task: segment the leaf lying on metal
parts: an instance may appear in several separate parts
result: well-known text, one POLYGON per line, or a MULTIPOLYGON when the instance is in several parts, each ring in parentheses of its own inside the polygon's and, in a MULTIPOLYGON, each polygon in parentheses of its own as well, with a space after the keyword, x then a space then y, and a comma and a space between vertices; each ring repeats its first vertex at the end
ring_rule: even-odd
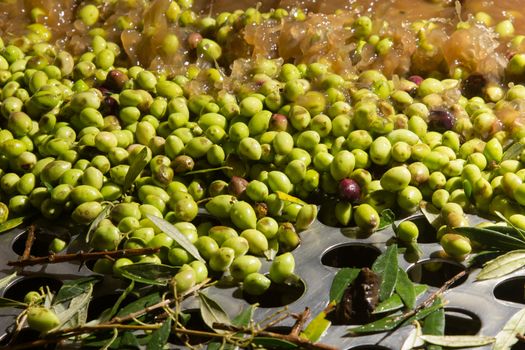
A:
POLYGON ((150 342, 146 345, 146 350, 162 350, 167 343, 170 333, 172 320, 168 317, 166 321, 163 323, 161 327, 153 332, 151 336, 150 342))
POLYGON ((450 336, 422 335, 421 338, 426 342, 432 344, 453 348, 459 348, 476 347, 485 345, 493 343, 496 339, 493 337, 477 335, 471 336, 464 335, 454 336, 450 336))
POLYGON ((17 274, 18 273, 14 272, 13 273, 4 277, 0 279, 0 289, 2 289, 5 287, 12 281, 16 278, 17 274))
POLYGON ((417 322, 416 321, 416 326, 409 334, 406 339, 401 348, 401 350, 410 350, 414 348, 418 348, 423 346, 424 342, 420 337, 422 333, 421 332, 421 328, 417 322))
POLYGON ((22 224, 27 217, 28 216, 21 216, 23 217, 19 217, 8 220, 1 224, 0 225, 0 233, 8 231, 22 224))
MULTIPOLYGON (((443 308, 440 308, 426 317, 423 322, 424 322, 422 332, 425 335, 443 336, 445 331, 445 313, 443 308)), ((427 345, 427 350, 441 350, 442 348, 441 346, 432 344, 427 345)))
POLYGON ((459 233, 485 246, 506 251, 518 249, 525 249, 525 241, 519 239, 497 231, 491 230, 485 228, 471 227, 457 227, 453 229, 458 233, 459 233))
POLYGON ((420 209, 423 214, 427 220, 434 228, 438 229, 441 225, 442 221, 441 219, 440 210, 436 208, 436 207, 429 203, 421 200, 420 205, 420 209))
POLYGON ((513 315, 510 319, 504 326, 502 330, 497 334, 493 350, 509 350, 518 340, 517 335, 519 334, 523 335, 525 331, 525 309, 522 309, 513 315))
POLYGON ((386 209, 380 212, 380 223, 378 229, 379 230, 385 229, 386 228, 392 225, 395 221, 395 216, 394 212, 390 209, 386 209))
MULTIPOLYGON (((200 311, 202 318, 206 325, 213 329, 214 323, 219 323, 228 325, 231 323, 230 319, 228 315, 220 305, 218 302, 211 298, 207 295, 199 291, 198 295, 200 303, 200 311)), ((214 330, 218 333, 225 332, 220 330, 214 330)))
POLYGON ((519 269, 525 266, 525 249, 521 249, 517 250, 514 250, 497 257, 494 259, 486 263, 476 278, 478 280, 484 280, 501 277, 519 269))
POLYGON ((25 303, 17 301, 12 299, 1 297, 0 298, 0 308, 5 307, 23 308, 27 308, 25 307, 29 306, 25 303))
POLYGON ((252 342, 253 344, 269 349, 295 349, 299 347, 296 344, 280 339, 268 337, 255 337, 252 342))
POLYGON ((398 294, 407 308, 412 309, 415 307, 416 300, 416 296, 415 285, 410 279, 407 273, 401 268, 398 269, 397 282, 395 288, 396 293, 398 294))
POLYGON ((179 268, 167 265, 150 263, 138 263, 122 266, 120 269, 122 276, 136 282, 152 285, 158 285, 163 286, 167 285, 174 275, 178 272, 179 268))
MULTIPOLYGON (((405 305, 402 300, 398 294, 393 294, 391 297, 377 305, 372 314, 375 314, 394 311, 401 308, 405 305)), ((425 293, 428 288, 427 285, 420 285, 416 284, 414 288, 417 297, 425 293)))
POLYGON ((313 318, 304 330, 300 335, 301 337, 305 338, 314 343, 318 341, 326 332, 331 325, 331 321, 326 319, 327 314, 325 311, 321 311, 317 316, 313 318))
POLYGON ((334 301, 337 303, 339 303, 343 295, 345 290, 351 282, 352 283, 359 275, 360 269, 356 268, 341 268, 334 277, 330 290, 330 301, 334 301))
POLYGON ((147 217, 162 231, 168 235, 172 238, 184 249, 191 255, 196 259, 202 262, 205 262, 203 258, 200 255, 197 249, 193 243, 175 227, 172 224, 165 220, 156 216, 148 214, 147 217))

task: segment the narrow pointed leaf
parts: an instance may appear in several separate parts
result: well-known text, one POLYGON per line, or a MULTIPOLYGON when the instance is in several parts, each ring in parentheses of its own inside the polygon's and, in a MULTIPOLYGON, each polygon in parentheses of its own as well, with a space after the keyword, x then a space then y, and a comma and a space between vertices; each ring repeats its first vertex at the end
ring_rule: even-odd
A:
POLYGON ((70 328, 81 326, 85 324, 87 316, 87 311, 89 303, 90 302, 93 289, 93 283, 91 282, 83 293, 76 296, 62 303, 53 305, 53 309, 60 321, 59 329, 70 328))
POLYGON ((485 345, 493 343, 496 339, 494 337, 484 336, 461 336, 445 336, 425 335, 420 336, 425 342, 436 345, 443 346, 451 348, 459 348, 476 347, 485 345))
POLYGON ((161 295, 158 291, 153 293, 145 296, 121 308, 117 314, 117 318, 118 317, 126 316, 132 313, 142 310, 147 307, 155 304, 161 301, 161 295))
POLYGON ((523 239, 522 233, 516 228, 511 226, 493 225, 489 225, 491 226, 485 226, 482 228, 486 229, 499 232, 500 233, 520 239, 523 239))
POLYGON ((168 235, 172 238, 184 249, 191 255, 196 259, 202 262, 205 262, 203 258, 200 255, 197 249, 194 244, 175 227, 170 223, 163 219, 156 216, 150 215, 148 213, 147 217, 162 231, 168 235))
POLYGON ((424 342, 420 337, 422 333, 421 332, 421 328, 418 323, 410 333, 407 337, 401 348, 401 350, 410 350, 414 348, 423 346, 424 342))
POLYGON ((111 208, 112 208, 112 205, 108 204, 106 205, 105 205, 103 209, 91 223, 87 232, 86 235, 85 239, 86 243, 90 242, 91 238, 91 236, 93 233, 97 228, 101 221, 107 217, 111 208))
MULTIPOLYGON (((206 325, 213 329, 213 324, 216 323, 226 324, 227 325, 231 323, 231 322, 227 314, 221 306, 214 300, 205 294, 201 292, 198 295, 200 303, 200 310, 202 318, 206 325)), ((224 331, 216 330, 217 333, 221 333, 224 331)))
POLYGON ((345 290, 349 284, 353 282, 358 275, 361 269, 355 268, 341 268, 338 272, 334 277, 331 287, 330 292, 330 301, 335 301, 337 304, 341 299, 345 290))
POLYGON ((3 297, 0 297, 0 308, 5 307, 25 308, 29 305, 27 304, 22 302, 7 298, 3 297))
POLYGON ((8 220, 1 224, 0 225, 0 233, 2 233, 10 230, 17 227, 22 224, 27 217, 28 216, 21 216, 23 217, 19 217, 8 220))
POLYGON ((374 263, 371 269, 376 273, 381 276, 381 283, 379 293, 379 297, 380 301, 384 301, 390 297, 394 291, 397 281, 398 271, 397 248, 397 244, 393 244, 388 247, 386 251, 379 256, 374 263))
POLYGON ((171 329, 171 318, 167 318, 167 320, 163 323, 161 327, 153 332, 151 338, 146 347, 146 350, 162 350, 167 343, 168 339, 171 329))
POLYGON ((257 305, 253 304, 244 309, 244 310, 232 319, 231 323, 234 325, 238 327, 247 327, 252 319, 257 305))
POLYGON ((521 249, 519 250, 515 250, 499 256, 492 260, 486 263, 480 272, 476 277, 477 280, 484 280, 501 277, 519 269, 525 266, 525 249, 521 249))
POLYGON ((504 326, 502 330, 497 334, 493 350, 507 350, 511 348, 514 344, 518 342, 516 335, 521 334, 522 336, 525 332, 525 309, 521 309, 521 310, 514 314, 504 326))
POLYGON ((119 297, 113 306, 103 311, 99 318, 93 323, 96 324, 109 321, 117 312, 120 307, 121 304, 125 299, 133 290, 135 286, 135 284, 133 280, 129 285, 119 297))
POLYGON ((147 149, 145 146, 137 155, 130 166, 124 180, 123 188, 122 189, 122 193, 126 193, 137 178, 144 169, 148 163, 147 159, 147 149))
POLYGON ((405 271, 401 268, 398 269, 397 282, 395 288, 396 292, 400 297, 407 308, 412 309, 415 307, 416 300, 416 296, 415 285, 410 279, 405 271))
MULTIPOLYGON (((495 210, 495 214, 503 220, 509 227, 510 228, 514 229, 514 231, 512 235, 519 239, 520 239, 525 242, 525 230, 521 229, 513 224, 513 223, 504 216, 501 212, 495 210)), ((497 231, 502 233, 501 229, 494 229, 497 231)), ((502 226, 500 227, 504 227, 506 226, 502 226)))
MULTIPOLYGON (((404 303, 398 294, 396 293, 386 300, 378 304, 372 313, 374 314, 394 311, 403 307, 404 303)), ((420 284, 416 284, 414 287, 416 297, 418 297, 424 293, 425 293, 428 288, 427 285, 420 284)))
POLYGON ((331 321, 327 320, 326 317, 327 316, 325 311, 322 311, 314 318, 310 322, 301 334, 301 337, 305 338, 314 343, 318 341, 324 336, 331 325, 331 321))
POLYGON ((473 190, 471 182, 467 180, 464 180, 463 182, 463 186, 464 192, 467 198, 472 198, 472 192, 473 190))
POLYGON ((0 279, 0 289, 2 289, 5 287, 12 281, 16 278, 17 274, 18 273, 14 272, 13 273, 0 279))
POLYGON ((123 332, 121 338, 120 336, 119 348, 126 349, 140 349, 140 345, 137 338, 132 332, 128 331, 127 332, 123 332))
MULTIPOLYGON (((422 332, 424 335, 428 335, 443 336, 445 329, 445 313, 443 308, 441 308, 428 315, 424 320, 422 332)), ((437 345, 430 344, 427 348, 427 350, 441 350, 441 346, 437 345)))
POLYGON ((177 267, 162 264, 146 263, 139 263, 123 266, 122 266, 120 270, 123 277, 125 277, 133 281, 153 285, 159 285, 163 286, 167 285, 174 275, 178 272, 179 268, 177 267))
POLYGON ((224 170, 233 170, 233 168, 229 166, 220 166, 222 167, 210 168, 203 169, 192 171, 190 171, 182 174, 182 176, 188 176, 196 174, 200 174, 207 173, 224 170))
POLYGON ((281 191, 275 191, 276 194, 279 199, 293 203, 302 205, 306 205, 307 203, 298 198, 288 194, 281 191))
POLYGON ((525 144, 518 142, 517 142, 508 147, 503 154, 502 161, 508 160, 511 159, 517 159, 517 158, 525 148, 525 144))
POLYGON ((392 225, 395 221, 395 215, 393 211, 389 209, 384 209, 380 214, 380 223, 377 230, 381 230, 386 228, 392 225))
POLYGON ((101 278, 97 276, 88 277, 65 281, 56 295, 53 299, 53 305, 63 303, 85 293, 92 288, 93 285, 101 280, 101 278))
POLYGON ((495 231, 483 228, 473 227, 457 227, 453 230, 469 238, 470 239, 489 247, 506 251, 510 250, 521 249, 525 249, 525 242, 517 238, 495 231))
POLYGON ((427 220, 431 225, 437 229, 441 226, 442 222, 441 216, 440 214, 440 210, 438 209, 430 203, 423 201, 420 204, 420 209, 423 214, 427 220))
POLYGON ((264 348, 273 349, 295 349, 299 347, 296 344, 280 339, 268 337, 255 337, 252 342, 254 344, 260 346, 264 348))

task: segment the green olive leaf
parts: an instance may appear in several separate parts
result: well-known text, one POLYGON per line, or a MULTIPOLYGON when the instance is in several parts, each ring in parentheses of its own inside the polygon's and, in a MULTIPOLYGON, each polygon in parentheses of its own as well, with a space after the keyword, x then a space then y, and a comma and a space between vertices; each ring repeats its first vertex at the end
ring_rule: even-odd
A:
POLYGON ((472 194, 473 190, 472 184, 468 180, 464 180, 463 182, 463 186, 464 192, 467 198, 472 198, 472 194))
POLYGON ((517 159, 518 157, 522 152, 525 148, 525 144, 519 142, 515 143, 514 143, 505 150, 502 157, 502 161, 513 159, 517 159))
POLYGON ((172 238, 184 249, 191 255, 196 259, 202 262, 205 262, 203 258, 200 255, 197 249, 194 244, 175 227, 172 224, 165 220, 156 216, 148 214, 147 217, 162 231, 172 238))
POLYGON ((125 306, 119 310, 116 316, 119 317, 127 316, 128 315, 144 309, 149 306, 156 304, 162 300, 162 296, 161 296, 160 292, 154 292, 143 297, 125 306))
POLYGON ((176 267, 162 264, 148 263, 137 263, 123 266, 120 269, 122 276, 136 282, 152 285, 166 286, 169 282, 178 271, 180 267, 176 267))
POLYGON ((121 304, 125 299, 133 290, 135 286, 135 284, 133 280, 132 280, 128 286, 120 296, 112 307, 105 310, 102 313, 99 318, 90 322, 90 325, 94 325, 105 322, 109 321, 117 312, 120 307, 121 304))
POLYGON ((153 332, 149 342, 146 347, 146 350, 162 350, 167 343, 170 333, 172 320, 168 317, 161 327, 153 332))
POLYGON ((268 337, 255 337, 252 342, 255 345, 257 345, 264 348, 273 349, 295 349, 299 347, 296 344, 280 339, 268 337))
MULTIPOLYGON (((199 291, 198 295, 200 303, 200 311, 202 318, 206 325, 213 329, 213 325, 216 323, 226 324, 227 325, 232 324, 228 315, 220 305, 220 304, 205 294, 199 291)), ((226 332, 221 330, 214 330, 218 333, 226 332)))
POLYGON ((397 244, 393 244, 388 247, 386 251, 377 258, 372 266, 372 270, 376 273, 381 276, 381 282, 379 292, 379 300, 383 301, 387 299, 391 296, 394 291, 397 282, 398 274, 397 244))
POLYGON ((347 287, 351 283, 356 279, 359 274, 360 270, 359 268, 341 268, 334 277, 330 290, 330 301, 334 301, 337 303, 339 303, 347 287))
POLYGON ((25 219, 29 217, 30 216, 21 216, 23 217, 19 217, 13 218, 4 222, 5 223, 0 224, 0 233, 2 233, 10 230, 17 227, 23 223, 25 219))
POLYGON ((421 201, 420 204, 420 209, 423 214, 427 220, 434 228, 439 229, 439 228, 442 224, 442 218, 441 220, 440 210, 438 209, 433 205, 432 204, 425 201, 421 201))
POLYGON ((525 249, 521 249, 517 250, 514 250, 507 253, 499 256, 485 264, 480 272, 476 277, 477 280, 484 280, 496 278, 506 275, 521 268, 525 266, 525 249))
POLYGON ((310 322, 305 329, 301 332, 300 336, 309 340, 314 343, 318 341, 322 338, 327 331, 331 325, 331 321, 327 320, 326 317, 327 315, 325 311, 322 311, 315 317, 310 322))
POLYGON ((120 337, 120 341, 118 345, 118 348, 125 349, 140 349, 140 345, 136 336, 130 331, 126 331, 125 333, 124 331, 120 337))
MULTIPOLYGON (((234 326, 243 327, 249 327, 250 322, 253 318, 254 312, 257 307, 256 304, 252 304, 241 311, 238 315, 233 318, 231 322, 234 326)), ((230 350, 237 349, 239 348, 231 344, 226 343, 223 341, 218 341, 214 340, 207 344, 207 350, 230 350)), ((245 337, 245 334, 240 333, 236 333, 234 337, 245 337)))
POLYGON ((28 304, 15 300, 3 297, 0 297, 0 308, 6 307, 23 308, 21 309, 27 308, 28 304))
MULTIPOLYGON (((55 302, 52 308, 60 321, 59 329, 71 328, 81 326, 86 323, 88 306, 92 295, 94 282, 90 281, 81 288, 76 289, 73 293, 67 293, 68 295, 74 295, 73 297, 64 299, 59 303, 55 302), (83 292, 78 293, 79 289, 83 292)), ((60 295, 60 290, 58 296, 60 295)))
MULTIPOLYGON (((445 313, 443 308, 441 308, 428 315, 424 320, 422 332, 424 335, 428 335, 443 336, 445 329, 445 313)), ((437 345, 429 344, 426 350, 441 350, 441 346, 437 345)))
POLYGON ((493 337, 477 335, 472 336, 464 335, 454 336, 450 336, 422 335, 421 337, 425 342, 436 345, 443 346, 451 348, 459 348, 476 347, 485 345, 493 343, 496 339, 493 337))
POLYGON ((518 249, 525 249, 525 242, 517 238, 492 230, 484 228, 472 227, 457 227, 453 229, 458 233, 463 235, 474 241, 480 243, 485 246, 501 250, 506 251, 518 249))
POLYGON ((220 166, 222 167, 213 168, 209 168, 192 171, 187 172, 182 174, 182 176, 186 176, 191 175, 200 174, 218 171, 225 170, 232 170, 234 169, 230 166, 220 166))
POLYGON ((508 227, 499 225, 495 225, 488 228, 503 233, 508 234, 524 241, 525 241, 525 230, 521 229, 516 226, 501 213, 499 211, 495 211, 496 216, 500 217, 503 221, 507 223, 508 227))
POLYGON ((106 205, 105 205, 103 209, 91 223, 86 234, 85 241, 87 243, 89 243, 91 239, 91 236, 93 233, 97 228, 101 221, 107 217, 111 208, 112 208, 112 205, 108 204, 106 205))
POLYGON ((415 322, 415 326, 414 328, 409 334, 406 339, 401 348, 401 350, 410 350, 414 348, 418 348, 423 346, 424 342, 420 337, 422 333, 421 328, 418 322, 415 322))
POLYGON ((57 305, 68 301, 78 296, 83 294, 92 289, 93 285, 97 283, 103 279, 98 276, 90 276, 73 280, 69 280, 65 281, 56 295, 53 299, 52 305, 57 305))
POLYGON ((398 269, 397 282, 395 288, 396 293, 398 294, 407 308, 412 309, 415 307, 416 300, 416 296, 415 285, 410 279, 406 271, 401 268, 398 269))
POLYGON ((521 309, 521 310, 515 313, 507 322, 504 326, 502 330, 497 334, 493 350, 508 350, 518 341, 517 334, 523 335, 525 331, 525 309, 521 309))
POLYGON ((15 272, 0 279, 0 289, 2 289, 5 287, 16 278, 17 274, 16 270, 15 272))
MULTIPOLYGON (((390 298, 378 304, 372 313, 375 314, 394 311, 401 308, 405 305, 402 300, 398 294, 393 294, 390 298)), ((428 285, 419 284, 415 284, 414 288, 416 296, 416 298, 425 293, 428 288, 428 285)))
POLYGON ((386 228, 394 224, 395 220, 395 216, 394 212, 390 209, 385 209, 381 211, 380 216, 380 223, 377 230, 381 230, 386 228))
POLYGON ((126 193, 137 178, 144 169, 148 163, 147 158, 148 153, 146 147, 141 149, 141 150, 134 159, 127 172, 125 177, 124 182, 122 189, 122 193, 126 193))

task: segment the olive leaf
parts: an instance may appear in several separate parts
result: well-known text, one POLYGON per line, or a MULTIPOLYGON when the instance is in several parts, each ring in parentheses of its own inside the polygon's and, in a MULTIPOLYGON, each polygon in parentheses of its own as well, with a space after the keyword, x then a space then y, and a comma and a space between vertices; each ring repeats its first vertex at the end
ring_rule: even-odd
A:
POLYGON ((190 171, 182 174, 182 176, 186 176, 191 175, 200 174, 218 171, 223 170, 232 170, 234 169, 230 166, 220 166, 222 167, 210 168, 202 169, 198 170, 190 171))
MULTIPOLYGON (((202 318, 206 325, 213 329, 214 323, 219 323, 229 325, 231 322, 229 317, 222 307, 214 300, 205 294, 199 291, 198 295, 200 303, 200 311, 202 318)), ((225 332, 220 330, 214 330, 218 333, 225 332)))
POLYGON ((521 229, 520 228, 516 226, 501 213, 499 211, 495 211, 496 216, 497 216, 502 219, 506 224, 507 222, 508 227, 499 225, 495 225, 490 228, 502 233, 505 233, 513 236, 517 238, 525 241, 525 230, 521 229))
POLYGON ((19 217, 13 218, 4 222, 5 223, 0 224, 0 233, 2 233, 10 230, 17 227, 23 223, 25 219, 29 217, 30 216, 21 216, 23 217, 19 217))
POLYGON ((144 146, 134 159, 129 168, 124 180, 124 183, 122 189, 122 193, 126 193, 137 178, 144 169, 148 163, 147 158, 148 154, 146 146, 145 148, 144 146))
POLYGON ((282 339, 273 338, 269 337, 255 337, 252 342, 255 345, 257 345, 264 348, 271 349, 295 349, 299 347, 295 344, 282 339))
POLYGON ((25 308, 29 305, 28 304, 15 300, 9 298, 1 297, 0 298, 0 308, 5 307, 24 308, 25 308))
POLYGON ((85 240, 87 244, 91 240, 91 236, 93 233, 97 228, 101 221, 105 219, 108 215, 110 210, 113 206, 109 204, 106 204, 103 209, 91 223, 86 234, 85 240))
POLYGON ((372 270, 376 273, 381 276, 381 283, 379 291, 379 297, 380 301, 384 301, 390 297, 394 291, 397 282, 398 274, 397 244, 393 244, 388 247, 386 251, 377 258, 372 266, 372 270))
MULTIPOLYGON (((384 301, 378 304, 372 313, 374 314, 394 311, 403 307, 405 305, 399 295, 395 293, 391 297, 384 301)), ((429 286, 422 284, 415 284, 414 288, 416 296, 416 298, 425 293, 429 286)))
POLYGON ((360 269, 356 268, 341 268, 334 277, 330 290, 330 301, 334 301, 335 303, 339 303, 345 291, 349 284, 353 282, 357 277, 359 275, 360 269))
POLYGON ((484 280, 501 277, 519 269, 525 266, 525 249, 520 249, 518 250, 514 250, 507 253, 499 256, 485 264, 480 272, 476 277, 477 280, 484 280))
POLYGON ((415 285, 410 279, 406 271, 401 268, 398 268, 397 282, 395 286, 395 290, 407 308, 412 309, 415 307, 416 300, 416 296, 415 285))
POLYGON ((197 249, 194 244, 175 227, 172 224, 165 220, 156 216, 148 214, 147 217, 162 231, 172 238, 184 249, 191 255, 196 259, 202 262, 205 262, 203 258, 200 255, 197 249))
POLYGON ((162 350, 166 344, 170 335, 172 319, 168 317, 161 327, 153 332, 149 342, 146 347, 146 350, 162 350))
POLYGON ((463 181, 463 186, 464 192, 467 198, 472 198, 473 191, 473 187, 470 181, 466 180, 463 181))
MULTIPOLYGON (((428 335, 443 336, 445 331, 445 313, 443 308, 440 308, 426 317, 424 321, 422 332, 424 335, 428 335)), ((427 350, 441 350, 441 346, 432 344, 427 347, 427 350)))
POLYGON ((520 311, 516 312, 504 326, 502 330, 496 335, 495 343, 492 350, 508 350, 518 341, 517 334, 523 335, 525 331, 525 309, 521 309, 520 311))
POLYGON ((163 286, 167 285, 174 275, 178 272, 179 268, 163 264, 147 263, 136 263, 120 267, 120 269, 122 276, 136 282, 152 285, 158 285, 163 286))
POLYGON ((2 289, 5 287, 16 278, 17 274, 16 270, 15 272, 0 279, 0 289, 2 289))
POLYGON ((502 161, 513 159, 517 159, 517 158, 525 148, 525 144, 518 142, 514 143, 505 150, 502 157, 502 161))
POLYGON ((331 325, 331 321, 326 319, 327 314, 325 311, 321 311, 317 316, 313 318, 307 326, 300 334, 300 336, 309 340, 312 342, 316 342, 323 337, 331 325))
POLYGON ((414 348, 423 346, 424 342, 420 337, 422 333, 421 328, 418 322, 416 322, 415 325, 414 329, 410 332, 406 339, 401 348, 401 350, 410 350, 414 348))
POLYGON ((394 224, 395 220, 395 216, 394 212, 390 209, 385 209, 381 211, 380 216, 380 222, 377 230, 381 230, 386 228, 394 224))
POLYGON ((56 295, 53 299, 52 305, 57 305, 68 301, 74 298, 83 294, 92 289, 94 283, 98 283, 102 278, 98 276, 91 276, 87 277, 77 279, 65 281, 56 295))
POLYGON ((154 292, 143 297, 125 306, 119 310, 116 316, 119 317, 127 316, 128 315, 144 309, 149 306, 156 304, 162 300, 162 296, 161 296, 160 292, 154 292))
POLYGON ((470 239, 488 247, 506 251, 518 249, 525 249, 525 242, 519 239, 497 231, 492 229, 473 227, 457 227, 453 229, 458 233, 464 235, 470 239))
POLYGON ((420 204, 420 209, 423 214, 427 220, 433 227, 437 229, 441 226, 442 222, 440 214, 440 210, 438 209, 433 205, 432 204, 425 201, 421 201, 420 204))
MULTIPOLYGON (((52 308, 60 321, 59 329, 81 326, 85 324, 87 317, 88 304, 89 304, 93 290, 94 281, 89 281, 81 288, 77 288, 72 292, 69 291, 66 293, 67 297, 60 298, 61 302, 53 304, 52 308), (81 293, 77 292, 81 290, 83 291, 81 293)), ((59 298, 60 292, 59 293, 55 299, 59 298)))
POLYGON ((117 312, 120 307, 121 304, 125 299, 133 290, 135 286, 133 279, 129 285, 119 297, 115 303, 112 307, 105 310, 102 313, 99 318, 88 323, 91 325, 94 325, 105 322, 109 321, 117 312))
MULTIPOLYGON (((248 327, 253 317, 254 312, 257 306, 254 303, 241 311, 238 315, 233 318, 231 322, 234 326, 241 327, 248 327)), ((237 349, 239 348, 231 344, 227 344, 222 341, 212 341, 208 343, 207 350, 230 350, 237 349)), ((237 337, 243 337, 245 334, 238 333, 234 335, 237 337)))
POLYGON ((476 347, 485 345, 493 343, 496 339, 493 337, 477 335, 471 336, 467 335, 451 336, 422 335, 421 337, 425 342, 436 345, 443 346, 451 348, 459 348, 476 347))
POLYGON ((118 346, 118 348, 123 349, 140 349, 140 345, 137 338, 132 332, 128 331, 122 333, 118 346))

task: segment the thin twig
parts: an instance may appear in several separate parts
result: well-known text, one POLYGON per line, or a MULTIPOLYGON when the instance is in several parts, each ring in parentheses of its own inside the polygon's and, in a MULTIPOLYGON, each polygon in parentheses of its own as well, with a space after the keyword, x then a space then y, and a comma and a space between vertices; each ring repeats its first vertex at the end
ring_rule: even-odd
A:
POLYGON ((26 260, 31 257, 30 256, 31 249, 33 245, 35 238, 35 225, 31 224, 28 229, 28 235, 25 243, 25 247, 21 260, 26 260))
POLYGON ((525 342, 525 335, 520 334, 516 334, 516 338, 521 342, 525 342))
POLYGON ((131 256, 157 253, 161 248, 155 248, 123 249, 121 250, 89 252, 85 253, 81 251, 77 253, 67 254, 53 254, 43 257, 28 257, 27 259, 23 259, 19 261, 9 261, 6 265, 13 266, 31 266, 35 265, 59 263, 71 261, 84 261, 107 257, 119 258, 126 256, 131 256))
POLYGON ((311 311, 307 306, 302 313, 292 316, 297 319, 296 320, 295 324, 293 325, 289 335, 297 337, 302 330, 305 323, 309 318, 311 314, 311 311))

